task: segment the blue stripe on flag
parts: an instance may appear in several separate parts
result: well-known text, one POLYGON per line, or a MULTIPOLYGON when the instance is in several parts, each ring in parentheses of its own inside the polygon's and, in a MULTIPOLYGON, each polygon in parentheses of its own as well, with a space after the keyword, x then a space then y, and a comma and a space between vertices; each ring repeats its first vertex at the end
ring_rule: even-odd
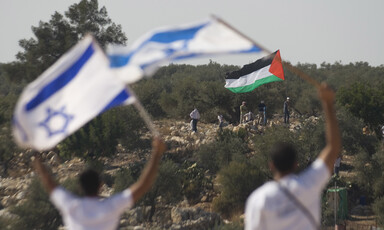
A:
POLYGON ((122 104, 123 102, 127 100, 130 96, 126 90, 122 90, 107 106, 103 109, 101 113, 102 113, 108 110, 113 107, 115 107, 122 104))
POLYGON ((131 54, 123 55, 110 55, 108 56, 110 60, 110 67, 112 68, 116 68, 124 66, 128 63, 130 59, 133 54, 134 53, 129 53, 131 54))
POLYGON ((25 108, 27 112, 28 111, 32 110, 50 97, 62 88, 68 84, 71 80, 75 78, 78 73, 84 65, 90 58, 93 54, 95 50, 94 49, 93 44, 90 44, 83 54, 76 62, 60 75, 44 87, 40 91, 34 98, 27 103, 25 108))
MULTIPOLYGON (((184 59, 200 57, 212 55, 216 55, 218 54, 210 53, 206 53, 202 52, 198 53, 197 52, 195 53, 190 53, 183 55, 179 55, 171 59, 174 60, 180 60, 184 59)), ((230 54, 247 53, 259 52, 263 50, 261 48, 257 46, 254 46, 247 50, 236 51, 230 52, 229 51, 226 53, 230 54)), ((145 65, 144 67, 146 67, 145 65)))
MULTIPOLYGON (((208 56, 209 55, 215 55, 208 53, 201 52, 199 53, 187 53, 189 54, 175 56, 174 58, 169 58, 172 60, 178 61, 179 60, 192 58, 208 56)), ((247 50, 228 52, 228 54, 234 53, 232 54, 243 53, 247 53, 258 52, 262 51, 260 47, 256 46, 254 46, 247 50)), ((155 61, 147 63, 140 65, 140 68, 144 70, 146 68, 150 66, 152 66, 163 61, 164 60, 155 60, 155 61)), ((171 56, 175 51, 173 50, 169 50, 169 56, 171 56)))
POLYGON ((209 23, 203 23, 205 24, 198 25, 198 26, 185 29, 181 29, 170 31, 160 32, 155 34, 143 44, 143 45, 148 42, 149 42, 169 43, 181 40, 188 40, 192 39, 199 30, 207 25, 209 23))
MULTIPOLYGON (((136 49, 127 54, 109 55, 110 63, 110 68, 116 68, 124 66, 129 62, 131 57, 143 47, 149 43, 153 42, 165 44, 174 42, 178 41, 182 41, 186 42, 194 38, 197 32, 209 24, 211 22, 207 22, 196 26, 184 29, 180 29, 170 30, 153 34, 150 38, 146 40, 136 49)), ((168 49, 170 50, 164 50, 170 55, 178 50, 168 49)))

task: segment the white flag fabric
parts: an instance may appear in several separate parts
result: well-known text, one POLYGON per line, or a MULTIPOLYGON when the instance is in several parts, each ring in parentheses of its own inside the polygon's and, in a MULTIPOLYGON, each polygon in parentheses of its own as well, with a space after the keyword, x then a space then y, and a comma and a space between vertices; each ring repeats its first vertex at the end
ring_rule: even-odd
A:
POLYGON ((41 151, 50 149, 66 137, 74 132, 100 113, 112 107, 125 103, 132 103, 135 99, 125 87, 125 83, 115 76, 109 66, 109 60, 92 36, 88 35, 64 55, 41 75, 24 89, 16 105, 13 118, 13 131, 16 141, 20 147, 31 148, 41 151))
POLYGON ((144 76, 152 76, 160 65, 166 64, 170 61, 175 60, 220 54, 248 53, 255 52, 260 52, 261 48, 257 46, 247 39, 217 19, 212 17, 212 19, 199 23, 156 29, 146 34, 140 38, 129 48, 114 45, 108 47, 107 53, 111 62, 111 68, 115 69, 119 77, 127 83, 132 83, 137 81, 144 76))

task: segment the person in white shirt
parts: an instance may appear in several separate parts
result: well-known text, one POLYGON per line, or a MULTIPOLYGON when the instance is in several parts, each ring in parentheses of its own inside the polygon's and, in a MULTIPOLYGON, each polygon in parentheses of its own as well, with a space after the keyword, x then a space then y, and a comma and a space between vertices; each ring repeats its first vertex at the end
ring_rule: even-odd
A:
POLYGON ((85 194, 85 197, 79 197, 66 190, 57 184, 41 161, 39 157, 35 157, 34 162, 34 166, 36 171, 40 177, 44 186, 48 193, 51 201, 61 214, 63 218, 63 221, 68 230, 114 230, 118 227, 120 216, 127 208, 131 208, 151 187, 156 177, 159 163, 162 155, 166 149, 165 145, 160 138, 154 138, 152 145, 152 153, 151 158, 144 169, 138 181, 122 192, 107 198, 102 198, 98 196, 102 183, 97 172, 91 170, 87 170, 80 175, 80 184, 85 194))
POLYGON ((192 119, 192 127, 191 127, 193 132, 197 132, 197 125, 198 121, 200 118, 200 114, 198 110, 197 109, 196 107, 190 114, 190 118, 192 119))
POLYGON ((224 126, 224 120, 223 115, 219 114, 221 115, 218 115, 219 126, 219 130, 222 131, 222 127, 224 126))
POLYGON ((317 158, 310 166, 298 175, 293 174, 297 168, 296 151, 291 145, 285 143, 276 145, 271 152, 271 160, 269 164, 273 175, 274 180, 266 183, 254 191, 247 199, 245 210, 245 230, 270 229, 277 230, 281 229, 288 230, 301 230, 320 229, 321 208, 320 205, 321 193, 329 178, 332 174, 334 163, 340 152, 341 146, 340 134, 334 109, 334 92, 324 83, 318 87, 319 96, 325 113, 326 125, 326 145, 317 158))

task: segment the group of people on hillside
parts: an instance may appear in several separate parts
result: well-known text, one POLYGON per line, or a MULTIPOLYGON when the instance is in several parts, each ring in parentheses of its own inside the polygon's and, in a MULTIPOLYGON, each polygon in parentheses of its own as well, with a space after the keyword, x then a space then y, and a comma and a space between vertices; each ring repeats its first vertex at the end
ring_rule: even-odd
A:
MULTIPOLYGON (((294 174, 297 167, 297 152, 289 143, 279 143, 271 150, 269 167, 273 174, 273 179, 255 190, 248 198, 245 205, 245 230, 266 229, 319 229, 320 223, 320 198, 322 190, 327 183, 333 169, 335 161, 339 154, 341 146, 340 135, 334 108, 334 93, 325 83, 318 87, 319 96, 325 113, 326 145, 317 158, 307 169, 296 175, 294 174)), ((37 156, 34 161, 34 166, 48 193, 52 202, 62 215, 64 223, 69 230, 78 229, 114 229, 118 227, 120 215, 128 208, 130 208, 148 191, 155 180, 161 157, 166 150, 166 146, 160 137, 154 137, 152 144, 152 154, 138 181, 122 192, 107 198, 103 198, 98 195, 102 184, 99 174, 91 170, 87 170, 79 176, 81 185, 86 197, 79 197, 69 192, 55 182, 49 171, 37 156)), ((193 120, 197 120, 192 123, 194 131, 198 131, 196 126, 200 116, 196 108, 190 115, 193 120)))
MULTIPOLYGON (((247 109, 245 100, 244 100, 240 106, 240 119, 239 123, 241 124, 249 122, 254 120, 254 114, 247 109)), ((265 126, 267 122, 266 109, 267 108, 264 102, 262 100, 258 106, 258 118, 257 123, 265 126)), ((284 119, 284 123, 287 124, 289 123, 290 113, 290 99, 288 96, 287 98, 284 102, 283 109, 284 119)))
MULTIPOLYGON (((242 124, 254 121, 255 117, 255 115, 250 111, 248 109, 244 100, 240 106, 240 118, 239 123, 242 124)), ((266 112, 267 108, 266 105, 263 100, 262 100, 258 106, 258 115, 257 124, 265 126, 267 123, 267 117, 266 112)), ((196 107, 190 114, 191 121, 190 123, 191 129, 193 132, 197 132, 197 124, 200 118, 200 114, 196 107)), ((290 113, 290 99, 288 96, 285 102, 284 100, 283 112, 284 116, 284 123, 287 124, 289 123, 290 113)), ((224 124, 224 119, 222 114, 218 115, 219 128, 221 131, 224 124)))
MULTIPOLYGON (((244 100, 240 106, 240 124, 247 123, 254 120, 255 119, 255 115, 250 111, 249 112, 247 106, 246 108, 246 103, 244 100)), ((266 106, 264 102, 262 100, 258 106, 258 118, 257 123, 261 125, 266 125, 267 120, 266 115, 266 106)))

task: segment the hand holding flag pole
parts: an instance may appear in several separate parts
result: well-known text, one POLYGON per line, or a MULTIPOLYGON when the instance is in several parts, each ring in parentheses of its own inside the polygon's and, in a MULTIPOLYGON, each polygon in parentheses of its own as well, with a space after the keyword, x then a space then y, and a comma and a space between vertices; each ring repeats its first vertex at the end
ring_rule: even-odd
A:
MULTIPOLYGON (((293 66, 289 63, 284 61, 282 61, 282 63, 287 69, 293 73, 294 73, 314 86, 318 89, 320 87, 320 83, 299 69, 293 66)), ((252 39, 235 28, 220 18, 215 15, 211 15, 211 17, 215 18, 215 19, 223 24, 240 35, 241 36, 249 41, 262 50, 268 53, 268 54, 272 54, 273 52, 270 51, 256 42, 252 39)))

